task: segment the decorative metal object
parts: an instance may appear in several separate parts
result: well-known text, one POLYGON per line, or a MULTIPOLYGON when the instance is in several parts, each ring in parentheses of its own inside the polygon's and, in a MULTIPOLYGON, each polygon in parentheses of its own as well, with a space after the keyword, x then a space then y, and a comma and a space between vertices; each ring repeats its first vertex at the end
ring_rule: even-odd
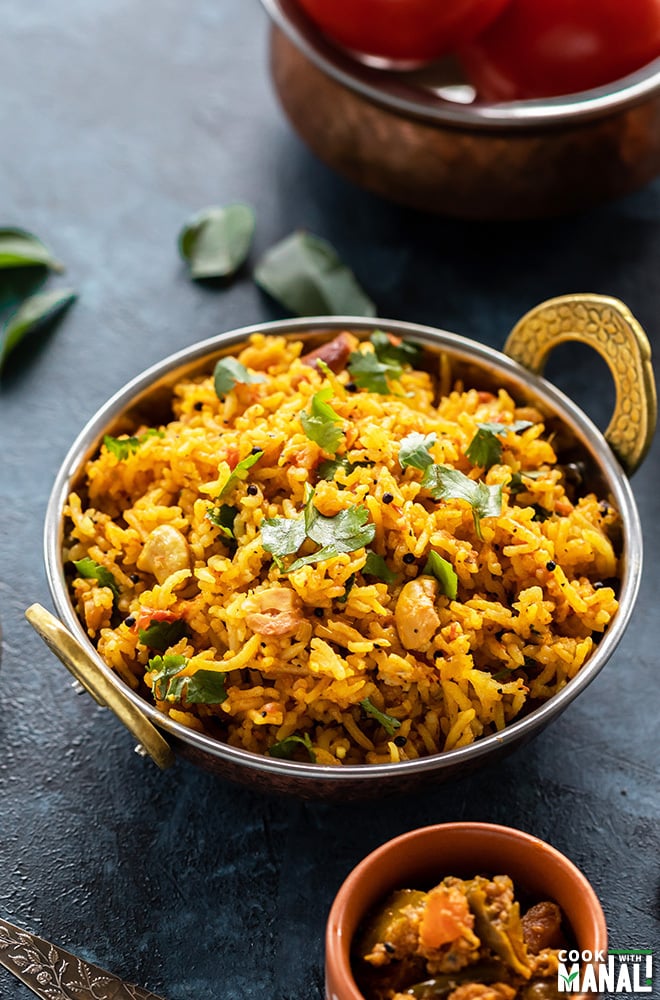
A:
POLYGON ((126 983, 114 975, 37 936, 0 919, 0 964, 43 1000, 163 1000, 159 996, 144 988, 126 983))

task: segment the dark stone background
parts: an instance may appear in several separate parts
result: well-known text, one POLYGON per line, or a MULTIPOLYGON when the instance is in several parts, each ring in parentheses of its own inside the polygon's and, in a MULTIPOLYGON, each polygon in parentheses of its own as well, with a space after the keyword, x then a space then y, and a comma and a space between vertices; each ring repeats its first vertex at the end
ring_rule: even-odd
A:
MULTIPOLYGON (((51 606, 40 555, 43 518, 51 483, 71 441, 99 404, 131 377, 169 353, 217 332, 281 315, 245 275, 224 290, 202 288, 189 281, 176 253, 176 235, 184 219, 205 205, 245 198, 258 212, 255 256, 297 226, 307 227, 332 241, 377 302, 380 315, 434 324, 499 347, 516 319, 540 300, 562 292, 590 290, 622 297, 641 321, 658 351, 660 334, 660 181, 632 197, 583 216, 540 224, 463 224, 402 210, 349 186, 313 159, 290 130, 274 100, 267 72, 267 22, 256 0, 192 1, 65 0, 30 4, 0 0, 0 220, 39 233, 67 264, 67 274, 49 284, 74 284, 81 297, 54 333, 16 359, 0 392, 2 569, 0 620, 4 634, 0 670, 0 914, 174 1000, 312 1000, 322 989, 322 936, 328 907, 344 876, 359 858, 392 835, 438 820, 475 819, 509 823, 547 839, 581 866, 603 899, 613 948, 660 945, 659 567, 658 445, 633 481, 645 534, 646 560, 641 595, 630 627, 611 662, 584 695, 532 744, 474 777, 396 802, 330 806, 264 797, 219 781, 182 763, 163 775, 132 752, 132 740, 110 714, 71 692, 68 675, 23 620, 23 610, 35 600, 51 606)), ((564 348, 549 373, 603 426, 613 398, 601 360, 564 348)), ((28 992, 0 969, 0 997, 23 1000, 28 992)))

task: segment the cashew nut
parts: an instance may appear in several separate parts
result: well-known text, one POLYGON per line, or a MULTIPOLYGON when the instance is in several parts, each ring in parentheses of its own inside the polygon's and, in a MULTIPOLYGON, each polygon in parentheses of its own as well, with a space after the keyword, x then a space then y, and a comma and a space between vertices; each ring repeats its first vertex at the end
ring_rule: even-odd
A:
POLYGON ((153 529, 148 536, 136 564, 139 570, 150 573, 155 577, 160 585, 172 574, 181 570, 190 568, 190 551, 188 543, 180 531, 168 524, 164 524, 153 529))
POLYGON ((439 627, 440 620, 435 610, 435 601, 439 592, 438 580, 430 576, 422 576, 405 584, 398 597, 394 615, 396 627, 403 646, 409 650, 419 649, 427 643, 439 627))
POLYGON ((273 587, 254 596, 251 605, 257 609, 247 614, 245 619, 248 626, 255 633, 278 636, 293 634, 304 619, 301 613, 301 600, 293 590, 282 587, 273 587))

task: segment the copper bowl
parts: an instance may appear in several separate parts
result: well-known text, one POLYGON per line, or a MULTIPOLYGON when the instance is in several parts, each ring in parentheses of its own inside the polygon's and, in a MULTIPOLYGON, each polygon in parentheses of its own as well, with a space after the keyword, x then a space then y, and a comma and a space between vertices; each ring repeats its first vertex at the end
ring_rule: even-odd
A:
POLYGON ((99 702, 112 708, 161 767, 171 763, 175 753, 219 775, 269 791, 323 798, 363 798, 408 790, 428 779, 436 783, 461 775, 528 740, 562 712, 588 686, 614 652, 631 615, 640 580, 642 561, 642 538, 638 514, 627 476, 642 460, 650 444, 656 419, 655 390, 647 338, 625 306, 616 300, 594 295, 570 295, 544 303, 521 320, 509 337, 504 354, 451 333, 405 322, 348 317, 320 317, 265 323, 220 335, 175 354, 138 376, 102 406, 75 441, 63 463, 52 490, 45 521, 45 559, 49 586, 61 622, 37 605, 26 614, 48 644, 99 702), (308 341, 312 347, 346 328, 365 338, 376 327, 420 342, 453 377, 488 390, 502 386, 518 401, 532 401, 543 412, 561 462, 579 461, 584 464, 585 485, 611 500, 623 517, 619 611, 588 661, 571 681, 549 701, 496 734, 448 752, 392 764, 331 767, 261 756, 229 745, 177 723, 123 683, 96 652, 74 610, 66 584, 62 553, 64 505, 71 490, 76 487, 86 463, 97 451, 105 433, 129 432, 143 421, 151 424, 168 419, 171 387, 180 377, 210 371, 218 357, 235 352, 253 332, 284 335, 308 341), (617 385, 617 404, 605 437, 579 408, 539 375, 550 349, 568 339, 588 343, 606 358, 617 385))
POLYGON ((273 23, 270 46, 272 80, 279 100, 294 129, 321 160, 352 181, 386 198, 415 208, 464 218, 487 219, 518 219, 550 217, 584 209, 639 188, 660 172, 660 58, 633 74, 603 87, 564 97, 496 104, 475 102, 455 66, 449 59, 412 72, 394 72, 366 66, 325 40, 294 0, 261 0, 273 23))
MULTIPOLYGON (((560 906, 577 950, 596 954, 607 949, 607 927, 601 904, 586 877, 562 854, 546 842, 516 829, 483 823, 459 822, 426 827, 401 835, 379 847, 358 864, 344 881, 332 905, 327 922, 325 966, 326 1000, 365 1000, 352 975, 351 946, 357 930, 371 909, 386 898, 391 891, 402 888, 429 888, 448 875, 468 878, 477 874, 510 875, 517 890, 523 890, 536 900, 552 900, 560 906)), ((577 1000, 586 1000, 586 994, 576 993, 577 1000)))

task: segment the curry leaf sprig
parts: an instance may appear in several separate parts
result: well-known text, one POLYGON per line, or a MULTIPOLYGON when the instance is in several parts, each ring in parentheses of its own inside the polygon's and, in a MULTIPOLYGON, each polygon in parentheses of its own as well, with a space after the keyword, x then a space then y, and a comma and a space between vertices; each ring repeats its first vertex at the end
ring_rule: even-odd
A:
POLYGON ((533 425, 531 421, 520 420, 510 424, 504 424, 497 422, 478 423, 478 428, 465 453, 472 465, 481 467, 486 471, 501 460, 503 447, 500 436, 509 432, 518 433, 533 425))
POLYGON ((302 517, 295 518, 277 517, 263 520, 261 524, 261 537, 264 550, 271 553, 281 572, 294 572, 304 566, 334 558, 340 554, 351 552, 366 546, 373 540, 376 529, 374 523, 368 523, 369 513, 366 507, 360 506, 344 509, 330 517, 320 514, 313 502, 314 492, 310 489, 302 517), (307 538, 321 547, 316 552, 297 558, 285 571, 283 557, 295 554, 307 538))

